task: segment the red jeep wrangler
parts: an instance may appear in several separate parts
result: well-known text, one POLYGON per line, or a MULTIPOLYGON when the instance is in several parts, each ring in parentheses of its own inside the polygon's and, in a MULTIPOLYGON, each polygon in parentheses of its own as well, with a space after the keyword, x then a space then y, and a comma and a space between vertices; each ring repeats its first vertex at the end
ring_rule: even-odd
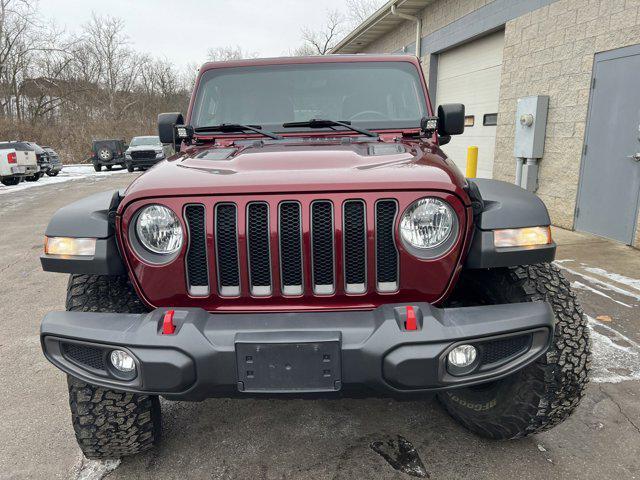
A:
POLYGON ((72 420, 80 447, 88 458, 113 458, 144 451, 160 439, 161 396, 168 400, 195 400, 223 396, 386 395, 399 398, 436 395, 447 411, 471 431, 494 440, 521 437, 550 428, 567 418, 581 401, 587 380, 589 345, 586 321, 566 280, 551 263, 555 254, 547 209, 536 196, 509 183, 484 179, 466 179, 439 147, 464 130, 464 106, 455 103, 432 108, 419 62, 412 56, 355 56, 247 60, 206 64, 201 68, 185 121, 177 112, 158 116, 161 141, 175 145, 177 153, 135 180, 126 190, 100 193, 58 210, 47 228, 43 270, 70 274, 65 311, 46 314, 40 331, 45 357, 68 375, 72 420))

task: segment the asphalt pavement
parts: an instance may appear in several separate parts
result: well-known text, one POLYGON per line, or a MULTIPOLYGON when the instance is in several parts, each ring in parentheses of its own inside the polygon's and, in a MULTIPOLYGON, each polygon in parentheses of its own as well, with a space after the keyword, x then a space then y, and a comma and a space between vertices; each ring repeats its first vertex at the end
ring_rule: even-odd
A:
POLYGON ((42 249, 44 229, 55 209, 92 193, 126 186, 137 174, 89 175, 21 190, 0 192, 0 313, 0 479, 97 479, 178 479, 189 478, 224 479, 406 479, 419 477, 435 479, 631 479, 640 477, 640 268, 640 251, 586 235, 556 229, 553 234, 559 243, 558 264, 570 279, 590 320, 594 352, 592 381, 580 407, 568 421, 550 431, 521 440, 502 442, 488 441, 473 436, 448 417, 435 400, 403 402, 384 399, 297 400, 214 399, 199 403, 163 402, 165 436, 159 449, 119 462, 89 462, 83 459, 73 436, 64 375, 43 359, 38 336, 39 322, 47 311, 64 309, 67 275, 42 272, 38 258, 42 249))

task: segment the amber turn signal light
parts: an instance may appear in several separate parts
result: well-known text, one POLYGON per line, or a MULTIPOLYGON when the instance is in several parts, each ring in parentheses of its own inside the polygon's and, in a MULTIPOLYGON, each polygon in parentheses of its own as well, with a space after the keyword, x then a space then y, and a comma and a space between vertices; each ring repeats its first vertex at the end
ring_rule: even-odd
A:
POLYGON ((44 250, 45 254, 53 255, 74 256, 91 256, 95 255, 96 243, 96 238, 81 238, 59 237, 45 237, 45 241, 44 250))
POLYGON ((519 247, 545 245, 552 243, 551 231, 549 226, 542 227, 530 227, 515 229, 494 230, 494 243, 496 247, 519 247))

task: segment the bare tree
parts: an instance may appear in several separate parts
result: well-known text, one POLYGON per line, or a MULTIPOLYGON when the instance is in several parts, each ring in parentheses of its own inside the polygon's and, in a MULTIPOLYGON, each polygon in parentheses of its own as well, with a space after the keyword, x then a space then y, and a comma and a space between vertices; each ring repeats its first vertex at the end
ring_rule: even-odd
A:
POLYGON ((245 51, 238 45, 234 46, 226 46, 211 48, 207 50, 207 61, 221 61, 238 60, 248 58, 254 58, 258 57, 258 53, 245 51))
POLYGON ((325 23, 321 29, 317 30, 313 30, 307 27, 303 27, 301 32, 304 44, 293 52, 297 55, 327 55, 341 36, 343 32, 344 20, 344 16, 336 10, 327 11, 327 18, 325 23))
POLYGON ((378 9, 379 9, 386 0, 346 0, 347 14, 347 19, 350 24, 351 28, 354 28, 365 21, 370 16, 378 9))

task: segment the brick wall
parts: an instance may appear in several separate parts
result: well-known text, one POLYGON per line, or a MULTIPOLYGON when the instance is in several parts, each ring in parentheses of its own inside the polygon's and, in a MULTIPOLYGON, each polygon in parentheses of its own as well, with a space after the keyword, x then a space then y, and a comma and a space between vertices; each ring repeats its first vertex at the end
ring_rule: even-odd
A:
MULTIPOLYGON (((527 95, 544 94, 551 96, 544 156, 541 162, 539 195, 549 208, 553 223, 566 228, 573 228, 575 206, 590 90, 590 84, 595 53, 640 43, 640 0, 560 0, 508 22, 505 28, 505 41, 500 92, 499 120, 497 131, 494 177, 512 182, 516 173, 513 155, 516 98, 527 95)), ((636 244, 640 244, 640 236, 636 244)))

